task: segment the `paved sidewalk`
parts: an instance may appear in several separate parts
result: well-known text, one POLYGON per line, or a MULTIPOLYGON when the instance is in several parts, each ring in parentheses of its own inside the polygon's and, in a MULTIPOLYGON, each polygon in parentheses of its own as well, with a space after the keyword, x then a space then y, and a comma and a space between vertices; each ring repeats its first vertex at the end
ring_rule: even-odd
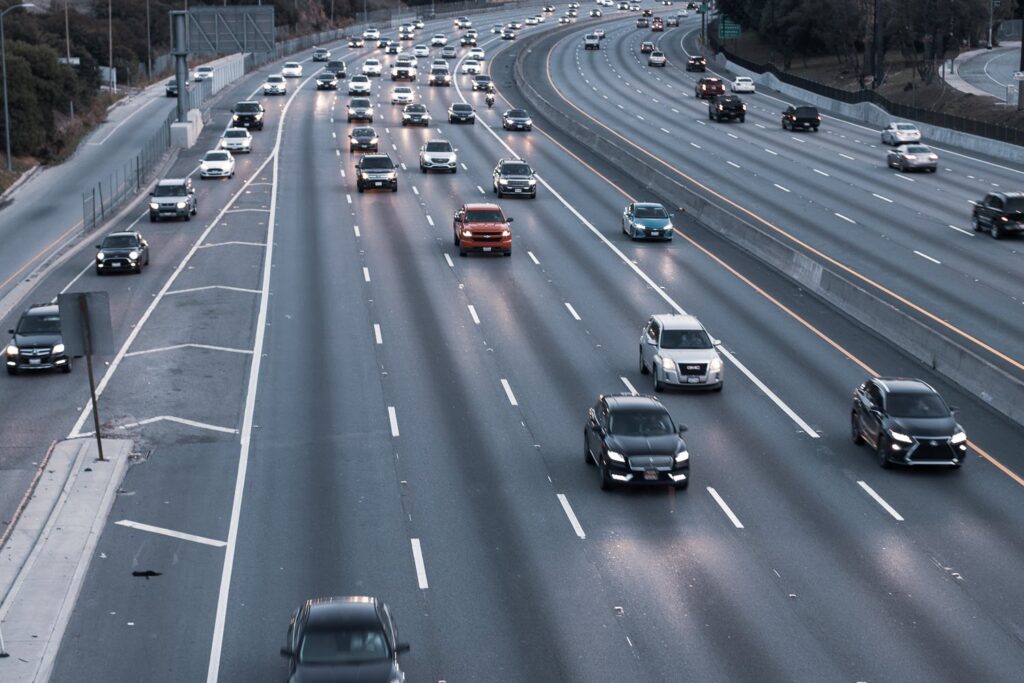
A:
POLYGON ((97 461, 97 444, 93 438, 62 441, 55 447, 33 494, 9 540, 0 551, 0 637, 8 657, 0 659, 0 679, 6 683, 47 682, 65 629, 129 460, 131 441, 103 439, 106 462, 97 461))
POLYGON ((971 94, 988 97, 994 97, 1004 102, 1006 98, 1006 85, 1012 81, 1012 75, 1017 69, 1019 53, 1021 48, 1021 42, 1004 42, 998 47, 990 50, 985 48, 969 51, 958 55, 955 59, 952 72, 947 72, 946 81, 951 87, 971 94), (996 66, 990 71, 991 62, 996 62, 996 66))

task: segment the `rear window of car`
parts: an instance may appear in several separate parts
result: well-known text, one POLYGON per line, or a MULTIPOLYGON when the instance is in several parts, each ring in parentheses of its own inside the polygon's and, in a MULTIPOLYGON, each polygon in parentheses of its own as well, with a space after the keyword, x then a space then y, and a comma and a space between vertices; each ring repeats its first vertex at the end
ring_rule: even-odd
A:
POLYGON ((707 334, 704 330, 663 330, 661 337, 661 347, 665 349, 708 349, 712 347, 710 340, 707 334))
POLYGON ((484 223, 501 223, 506 222, 502 213, 499 209, 479 209, 466 212, 465 218, 467 222, 484 223))
POLYGON ((915 125, 910 124, 896 124, 896 129, 904 131, 913 131, 917 130, 915 125))
POLYGON ((799 106, 801 107, 796 107, 795 112, 797 116, 803 116, 812 117, 818 115, 818 111, 816 107, 806 106, 799 106))
POLYGON ((1024 212, 1024 197, 1012 197, 1006 199, 1005 206, 1005 210, 1011 212, 1024 212))

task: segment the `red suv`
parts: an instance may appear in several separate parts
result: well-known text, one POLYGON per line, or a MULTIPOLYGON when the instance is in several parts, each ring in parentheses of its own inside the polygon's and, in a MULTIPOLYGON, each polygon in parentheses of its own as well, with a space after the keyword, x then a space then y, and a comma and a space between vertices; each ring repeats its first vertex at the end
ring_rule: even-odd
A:
POLYGON ((499 205, 490 203, 467 203, 455 213, 453 221, 453 230, 454 244, 460 249, 460 256, 466 256, 469 250, 500 253, 507 257, 511 256, 512 236, 509 224, 514 220, 510 217, 505 217, 499 205))

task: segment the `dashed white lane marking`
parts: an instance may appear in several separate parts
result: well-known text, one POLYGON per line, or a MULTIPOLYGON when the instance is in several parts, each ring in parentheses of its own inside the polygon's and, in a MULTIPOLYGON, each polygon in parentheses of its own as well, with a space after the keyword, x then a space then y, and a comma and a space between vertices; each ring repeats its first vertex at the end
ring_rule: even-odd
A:
POLYGON ((765 129, 766 128, 764 125, 757 123, 755 123, 755 126, 761 128, 761 129, 765 129))
POLYGON ((450 268, 454 268, 454 264, 451 258, 451 257, 448 253, 444 253, 444 257, 447 264, 450 268))
POLYGON ((858 480, 857 484, 897 521, 904 521, 904 518, 868 485, 865 481, 858 480))
POLYGON ((872 193, 873 196, 888 203, 893 203, 893 200, 884 196, 880 195, 876 193, 872 193))
POLYGON ((185 533, 128 520, 119 520, 115 524, 121 526, 166 536, 173 538, 179 539, 216 547, 223 547, 227 545, 225 541, 221 541, 196 535, 185 533))
POLYGON ((534 255, 532 251, 527 251, 528 257, 532 260, 535 265, 540 265, 540 263, 536 256, 534 255))
POLYGON ((738 518, 714 488, 708 486, 707 490, 737 529, 743 529, 744 527, 738 518))
POLYGON ((414 194, 418 196, 419 194, 418 188, 416 186, 412 186, 412 190, 414 194))
POLYGON ((400 436, 397 418, 396 409, 392 406, 388 406, 388 415, 391 433, 392 437, 396 438, 400 436))
POLYGON ((348 204, 352 204, 352 198, 350 194, 346 194, 346 199, 348 204))
POLYGON ((839 153, 839 157, 840 156, 849 160, 855 160, 855 158, 846 154, 842 153, 839 153))
POLYGON ((727 133, 728 136, 734 139, 738 139, 738 136, 732 133, 727 133))
POLYGON ((382 337, 382 331, 380 325, 375 323, 373 326, 374 329, 375 343, 380 346, 383 342, 382 337))
POLYGON ((678 114, 680 113, 679 110, 675 109, 676 108, 671 108, 671 111, 674 113, 678 114))
POLYGON ((479 318, 474 305, 468 305, 468 309, 472 319, 475 324, 480 325, 480 318, 479 318))
POLYGON ((574 308, 569 302, 565 302, 565 306, 574 319, 581 322, 581 318, 577 312, 574 308))
POLYGON ((344 169, 341 169, 340 172, 341 177, 344 178, 346 177, 346 173, 344 169))
POLYGON ((468 171, 468 169, 464 162, 460 162, 460 165, 464 171, 468 171))
POLYGON ((354 234, 357 238, 361 236, 360 229, 358 225, 353 225, 354 234))
POLYGON ((394 143, 392 143, 392 145, 393 151, 397 151, 397 145, 394 143))
POLYGON ((726 163, 731 166, 732 166, 738 169, 741 168, 740 165, 733 162, 727 160, 726 163))
POLYGON ((509 401, 512 406, 517 406, 518 403, 514 394, 507 379, 503 378, 500 381, 509 401))
POLYGON ((421 590, 425 590, 429 588, 422 552, 420 540, 417 538, 411 538, 411 544, 415 567, 417 578, 418 586, 421 590))
POLYGON ((768 153, 773 155, 778 156, 778 153, 770 149, 766 148, 764 148, 764 151, 768 153))
POLYGON ((332 138, 337 138, 337 136, 336 132, 332 132, 332 138))
POLYGON ((960 228, 954 225, 950 224, 948 227, 966 235, 973 238, 975 235, 973 232, 960 228))
POLYGON ((478 184, 477 188, 478 190, 481 194, 485 194, 485 193, 484 189, 480 186, 478 184))
POLYGON ((667 134, 671 134, 671 132, 665 128, 661 126, 660 130, 665 133, 667 134))
POLYGON ((899 174, 895 174, 894 178, 895 177, 902 180, 909 182, 916 182, 914 179, 907 177, 904 175, 899 174))
POLYGON ((693 147, 697 149, 701 149, 703 148, 699 145, 693 142, 688 143, 693 147))
POLYGON ((581 540, 585 540, 586 536, 580 524, 565 495, 560 493, 557 496, 560 503, 576 534, 581 540))
POLYGON ((336 156, 341 156, 341 151, 340 149, 336 149, 335 152, 336 152, 336 156))
POLYGON ((624 384, 629 392, 634 395, 637 395, 638 393, 636 389, 629 380, 628 378, 624 377, 620 377, 620 379, 624 384))
POLYGON ((362 267, 364 279, 365 282, 369 282, 371 281, 368 267, 362 267))
POLYGON ((433 227, 435 225, 433 220, 431 216, 427 215, 426 218, 427 221, 429 225, 433 227))
POLYGON ((856 221, 844 215, 834 211, 834 215, 841 219, 846 221, 852 224, 856 224, 856 221))
POLYGON ((792 192, 787 188, 776 183, 773 183, 774 186, 779 189, 787 193, 788 193, 792 192))
POLYGON ((814 168, 813 171, 821 175, 827 177, 831 177, 828 173, 818 169, 814 168))
POLYGON ((916 250, 915 249, 913 253, 933 263, 942 265, 940 261, 926 254, 916 250))

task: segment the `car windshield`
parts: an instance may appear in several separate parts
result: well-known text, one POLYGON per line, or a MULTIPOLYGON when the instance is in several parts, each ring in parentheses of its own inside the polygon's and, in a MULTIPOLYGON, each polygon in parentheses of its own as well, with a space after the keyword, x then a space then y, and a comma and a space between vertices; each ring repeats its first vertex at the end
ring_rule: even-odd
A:
POLYGON ((333 628, 329 630, 313 630, 306 633, 303 639, 299 653, 299 661, 308 664, 326 664, 361 663, 385 660, 389 657, 389 649, 383 632, 379 629, 354 627, 355 628, 333 628))
POLYGON ((173 79, 168 81, 166 85, 169 87, 177 87, 177 83, 176 79, 173 79))
POLYGON ((453 112, 463 113, 467 113, 471 111, 471 106, 467 104, 455 104, 451 106, 453 112))
POLYGON ((375 137, 375 131, 371 128, 355 128, 352 132, 352 136, 357 137, 375 137))
POLYGON ((242 102, 235 105, 235 111, 239 113, 255 113, 259 112, 260 104, 253 102, 242 102))
POLYGON ((296 62, 286 62, 284 68, 290 68, 288 69, 298 68, 299 66, 300 65, 296 62))
POLYGON ((1006 199, 1005 206, 1005 210, 1009 212, 1024 212, 1024 197, 1011 197, 1006 199))
POLYGON ((352 83, 368 83, 369 79, 363 75, 359 75, 352 78, 352 83))
POLYGON ((59 315, 25 315, 19 322, 17 329, 17 334, 46 334, 51 333, 56 334, 60 334, 60 320, 59 315))
POLYGON ((415 104, 413 105, 408 105, 405 109, 406 112, 413 113, 422 113, 426 111, 425 105, 419 105, 415 104))
POLYGON ((948 417, 950 412, 942 398, 935 394, 913 393, 891 393, 886 400, 887 411, 890 416, 906 418, 937 418, 948 417))
POLYGON ((475 209, 466 211, 465 218, 466 222, 479 223, 504 223, 505 219, 500 209, 475 209))
POLYGON ((896 124, 896 129, 903 131, 915 131, 917 130, 915 126, 911 124, 896 124))
POLYGON ((172 185, 158 185, 155 189, 154 196, 163 197, 179 197, 185 194, 184 186, 180 184, 174 184, 172 185))
POLYGON ((663 412, 631 410, 613 411, 609 416, 608 427, 609 433, 624 436, 659 436, 672 434, 674 429, 671 419, 668 414, 663 412))
POLYGON ((451 152, 451 147, 450 143, 446 142, 428 142, 426 145, 426 152, 451 152))
POLYGON ((489 76, 485 75, 479 75, 474 78, 475 82, 481 83, 485 83, 490 82, 490 80, 489 76))
POLYGON ((370 107, 370 100, 365 98, 356 98, 351 100, 350 105, 353 108, 361 108, 370 107))
POLYGON ((664 219, 668 218, 668 212, 661 206, 651 206, 637 205, 635 211, 636 218, 653 218, 664 219))
POLYGON ((502 166, 501 172, 508 175, 531 175, 531 169, 527 164, 521 163, 509 163, 502 166))
POLYGON ((509 111, 507 115, 511 118, 527 118, 527 113, 523 110, 514 109, 509 111))
POLYGON ((131 248, 137 246, 137 242, 134 236, 128 235, 111 235, 104 238, 101 245, 101 249, 110 249, 131 248))
POLYGON ((278 83, 283 81, 284 80, 282 76, 277 76, 273 75, 268 77, 268 82, 274 83, 278 83))
POLYGON ((209 73, 213 71, 213 67, 205 66, 201 67, 200 66, 197 70, 198 73, 209 73))
POLYGON ((392 170, 394 166, 389 157, 363 157, 361 160, 361 164, 363 168, 368 169, 380 170, 381 169, 392 170))
POLYGON ((325 71, 318 75, 318 80, 332 80, 335 78, 335 74, 329 71, 325 71))
POLYGON ((230 129, 224 132, 223 137, 228 138, 244 138, 248 136, 248 132, 243 129, 230 129))
POLYGON ((663 330, 661 337, 661 348, 666 349, 709 349, 713 347, 707 334, 704 330, 663 330))
POLYGON ((227 161, 229 158, 228 153, 224 152, 208 152, 203 159, 206 161, 227 161))
POLYGON ((814 107, 803 106, 795 108, 795 115, 800 116, 814 117, 818 115, 818 110, 814 107))

